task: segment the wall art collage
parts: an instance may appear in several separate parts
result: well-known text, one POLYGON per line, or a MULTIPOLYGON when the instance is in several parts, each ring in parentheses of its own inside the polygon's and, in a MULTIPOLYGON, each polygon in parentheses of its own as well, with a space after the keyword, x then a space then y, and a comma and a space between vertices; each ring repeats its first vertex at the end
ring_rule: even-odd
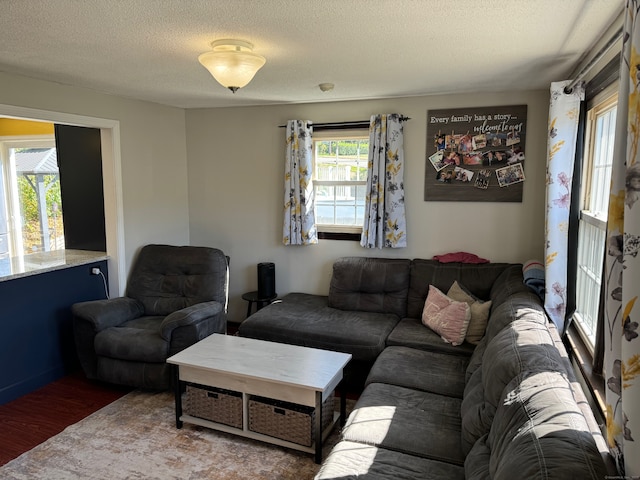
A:
POLYGON ((427 137, 424 194, 424 201, 456 201, 521 202, 523 193, 527 109, 527 105, 431 110, 427 111, 427 137))

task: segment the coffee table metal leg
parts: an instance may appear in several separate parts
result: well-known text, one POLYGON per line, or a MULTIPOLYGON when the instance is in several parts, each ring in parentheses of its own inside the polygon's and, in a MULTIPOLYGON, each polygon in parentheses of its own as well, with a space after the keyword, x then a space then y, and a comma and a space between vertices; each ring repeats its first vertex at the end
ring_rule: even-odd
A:
POLYGON ((176 428, 181 429, 183 425, 183 423, 180 419, 182 415, 182 403, 181 384, 179 376, 179 365, 173 365, 174 374, 175 392, 175 404, 176 424, 176 428))
POLYGON ((315 422, 315 463, 320 464, 322 460, 322 392, 316 392, 316 399, 315 422))

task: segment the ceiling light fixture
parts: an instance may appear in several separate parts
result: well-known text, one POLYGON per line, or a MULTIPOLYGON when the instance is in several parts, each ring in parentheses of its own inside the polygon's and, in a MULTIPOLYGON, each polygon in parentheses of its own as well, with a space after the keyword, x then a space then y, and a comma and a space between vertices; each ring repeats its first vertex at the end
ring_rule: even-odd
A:
POLYGON ((239 89, 247 85, 252 79, 256 73, 266 62, 265 58, 252 52, 254 45, 248 42, 239 40, 224 39, 215 41, 211 43, 212 51, 201 54, 198 58, 199 62, 204 66, 219 83, 230 90, 234 93, 239 89))

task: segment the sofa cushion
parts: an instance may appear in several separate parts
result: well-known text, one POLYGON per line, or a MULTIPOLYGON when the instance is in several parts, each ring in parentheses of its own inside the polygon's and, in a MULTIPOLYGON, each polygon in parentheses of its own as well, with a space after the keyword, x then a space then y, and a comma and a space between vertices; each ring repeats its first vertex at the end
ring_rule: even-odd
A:
POLYGON ((527 317, 512 322, 509 326, 505 328, 488 343, 483 358, 482 367, 482 376, 484 388, 484 400, 497 407, 504 389, 511 380, 523 372, 528 372, 532 374, 539 372, 565 372, 565 367, 546 325, 541 325, 527 317))
POLYGON ((297 293, 292 293, 283 297, 281 301, 264 307, 245 320, 239 327, 239 334, 245 337, 351 353, 354 360, 372 363, 385 347, 385 339, 399 320, 397 315, 359 311, 346 311, 328 307, 326 296, 297 293))
POLYGON ((495 406, 489 403, 484 401, 484 386, 482 380, 482 369, 477 369, 471 377, 465 386, 463 399, 461 407, 462 431, 461 439, 463 452, 467 455, 476 441, 481 437, 489 432, 493 418, 495 414, 495 406))
MULTIPOLYGON (((426 297, 428 293, 429 285, 432 285, 445 293, 456 280, 463 285, 475 296, 483 300, 490 300, 490 295, 494 282, 510 264, 500 263, 492 263, 475 265, 459 263, 449 263, 443 264, 433 260, 414 259, 411 264, 409 289, 407 303, 407 317, 414 318, 420 318, 426 297)), ((522 278, 521 265, 519 265, 521 279, 522 278)))
POLYGON ((383 383, 401 386, 414 389, 427 391, 443 395, 461 398, 465 387, 465 372, 468 361, 468 357, 449 355, 399 346, 389 346, 381 353, 371 370, 365 384, 376 383, 383 383))
POLYGON ((465 480, 464 468, 460 466, 423 458, 377 447, 353 442, 341 441, 333 449, 323 464, 314 480, 354 480, 358 479, 379 480, 399 479, 408 480, 465 480))
POLYGON ((493 304, 484 336, 474 350, 467 368, 467 373, 466 378, 469 379, 472 374, 482 363, 484 352, 487 344, 501 331, 515 320, 524 319, 548 326, 548 319, 538 298, 530 292, 523 292, 514 294, 514 295, 497 306, 493 304))
POLYGON ((373 383, 366 387, 349 417, 343 431, 344 440, 372 445, 422 457, 459 465, 463 465, 464 457, 461 449, 460 434, 460 412, 461 400, 431 393, 387 384, 373 383))
MULTIPOLYGON (((491 457, 491 452, 486 443, 488 435, 487 433, 474 444, 472 449, 466 457, 464 465, 465 469, 465 480, 484 480, 491 479, 489 465, 491 457)), ((522 478, 517 476, 514 478, 522 478)))
POLYGON ((334 261, 327 306, 341 310, 383 313, 391 313, 396 315, 400 318, 406 316, 410 261, 406 259, 397 259, 354 257, 345 257, 334 261))
MULTIPOLYGON (((525 315, 511 323, 497 334, 484 348, 483 362, 470 374, 467 367, 467 383, 465 387, 461 411, 462 423, 462 448, 466 454, 473 444, 481 437, 489 432, 502 392, 512 379, 526 371, 529 376, 542 372, 562 372, 566 375, 565 364, 545 324, 540 324, 535 317, 525 315)), ((473 356, 470 363, 476 360, 473 356)))
MULTIPOLYGON (((473 373, 482 366, 482 360, 487 343, 488 337, 485 335, 478 344, 473 351, 469 360, 466 373, 465 381, 468 382, 473 373)), ((465 345, 472 345, 467 343, 465 345)))
POLYGON ((483 301, 474 296, 455 280, 446 295, 450 298, 457 301, 466 302, 470 308, 471 316, 465 338, 467 342, 477 345, 484 335, 486 328, 492 303, 491 301, 483 301))
MULTIPOLYGON (((523 292, 514 294, 514 295, 499 305, 493 304, 484 337, 477 347, 480 347, 483 343, 486 345, 500 332, 514 321, 524 319, 546 326, 548 325, 548 318, 538 297, 530 292, 523 292)), ((482 362, 483 349, 476 348, 474 355, 479 358, 472 358, 468 368, 472 370, 482 362)), ((467 377, 473 372, 471 370, 467 377)))
POLYGON ((136 362, 164 363, 168 357, 169 349, 169 343, 160 335, 160 326, 164 317, 152 317, 144 316, 125 323, 119 327, 111 327, 97 333, 94 339, 95 352, 98 356, 102 356, 136 362))
POLYGON ((607 474, 604 463, 582 413, 573 396, 571 388, 563 372, 540 372, 533 375, 523 374, 513 380, 506 388, 499 403, 486 443, 492 453, 489 464, 490 478, 495 480, 519 478, 536 479, 565 479, 569 478, 592 479, 604 479, 607 474))
POLYGON ((440 335, 443 340, 455 346, 463 344, 471 315, 469 305, 465 302, 459 302, 451 299, 434 286, 430 286, 429 291, 422 314, 422 323, 430 328, 440 335))
POLYGON ((474 351, 474 345, 465 342, 461 345, 455 346, 442 340, 438 334, 429 328, 427 328, 422 324, 420 319, 410 318, 404 318, 397 324, 387 338, 387 345, 392 346, 405 346, 413 348, 469 357, 474 351))

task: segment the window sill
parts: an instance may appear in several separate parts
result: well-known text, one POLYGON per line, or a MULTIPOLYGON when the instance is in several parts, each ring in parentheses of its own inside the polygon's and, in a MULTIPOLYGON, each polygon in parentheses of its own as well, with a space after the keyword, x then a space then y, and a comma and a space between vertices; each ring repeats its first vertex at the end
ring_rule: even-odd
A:
POLYGON ((594 401, 598 407, 602 416, 604 417, 606 408, 605 403, 605 382, 604 377, 600 374, 593 372, 592 363, 592 356, 587 346, 574 326, 571 324, 565 338, 565 344, 571 359, 575 361, 594 401))

